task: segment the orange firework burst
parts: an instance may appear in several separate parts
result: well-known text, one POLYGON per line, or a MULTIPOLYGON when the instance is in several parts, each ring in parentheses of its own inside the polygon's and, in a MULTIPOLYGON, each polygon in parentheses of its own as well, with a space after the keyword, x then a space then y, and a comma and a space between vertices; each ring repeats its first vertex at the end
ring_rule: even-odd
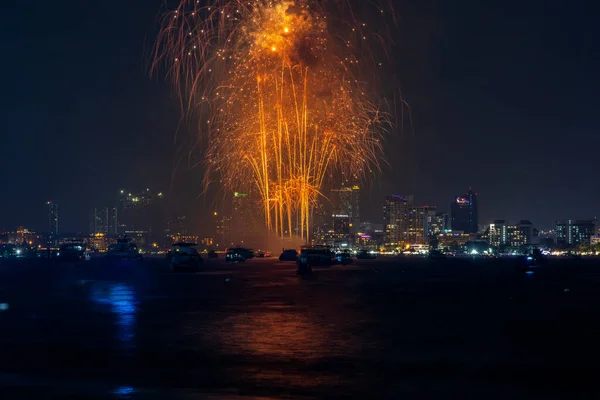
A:
POLYGON ((286 232, 308 240, 311 210, 319 198, 325 178, 336 173, 363 177, 380 165, 382 127, 386 120, 373 100, 372 89, 364 78, 364 67, 372 77, 376 74, 372 57, 364 57, 368 50, 365 23, 337 17, 345 14, 337 1, 279 0, 216 0, 205 2, 182 0, 178 8, 165 16, 165 22, 157 43, 155 65, 166 62, 187 111, 207 110, 209 117, 200 133, 207 138, 206 163, 208 167, 207 176, 219 173, 224 187, 254 189, 261 195, 267 229, 281 236, 286 232))

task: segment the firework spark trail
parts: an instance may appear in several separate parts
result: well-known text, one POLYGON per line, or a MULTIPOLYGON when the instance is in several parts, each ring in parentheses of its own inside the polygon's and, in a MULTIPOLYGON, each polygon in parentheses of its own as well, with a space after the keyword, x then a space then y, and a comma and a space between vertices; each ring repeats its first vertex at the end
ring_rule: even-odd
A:
MULTIPOLYGON (((165 22, 156 46, 155 65, 166 62, 186 111, 201 110, 200 115, 209 115, 201 129, 208 140, 206 154, 207 178, 218 172, 222 186, 232 189, 254 189, 261 195, 266 227, 280 236, 296 234, 308 240, 311 212, 319 197, 326 177, 336 173, 363 177, 379 166, 382 128, 387 119, 371 99, 368 85, 361 78, 361 69, 374 63, 360 59, 366 44, 365 23, 360 23, 352 16, 342 21, 348 32, 340 32, 333 28, 332 8, 344 15, 342 8, 334 8, 341 1, 275 0, 215 0, 207 2, 181 0, 179 7, 165 16, 165 22)), ((376 70, 367 68, 369 75, 376 75, 376 70)))

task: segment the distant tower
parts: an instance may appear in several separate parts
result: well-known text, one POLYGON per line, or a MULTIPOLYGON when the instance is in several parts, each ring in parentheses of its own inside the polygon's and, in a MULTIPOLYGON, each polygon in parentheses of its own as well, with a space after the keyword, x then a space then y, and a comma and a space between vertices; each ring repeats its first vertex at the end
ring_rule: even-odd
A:
POLYGON ((334 214, 333 212, 334 230, 338 233, 349 233, 354 234, 358 233, 360 226, 360 187, 356 185, 347 186, 343 185, 338 189, 331 189, 334 195, 334 214))
POLYGON ((217 246, 227 247, 231 244, 230 242, 231 234, 230 236, 231 221, 231 217, 226 215, 221 214, 215 211, 213 214, 213 222, 215 237, 215 242, 217 246))
POLYGON ((113 206, 109 208, 109 217, 108 234, 114 236, 118 235, 119 231, 118 218, 118 208, 113 206))
POLYGON ((457 196, 451 204, 451 229, 455 231, 462 231, 468 234, 477 233, 478 229, 478 215, 477 194, 470 189, 465 195, 457 196))
POLYGON ((49 200, 46 204, 48 207, 48 241, 53 244, 56 244, 58 241, 60 231, 59 230, 59 205, 49 200))
POLYGON ((234 192, 232 202, 232 212, 230 226, 230 238, 235 244, 247 246, 249 245, 253 246, 257 244, 256 242, 260 235, 260 230, 262 223, 260 218, 261 212, 260 206, 256 196, 252 193, 248 193, 234 192))

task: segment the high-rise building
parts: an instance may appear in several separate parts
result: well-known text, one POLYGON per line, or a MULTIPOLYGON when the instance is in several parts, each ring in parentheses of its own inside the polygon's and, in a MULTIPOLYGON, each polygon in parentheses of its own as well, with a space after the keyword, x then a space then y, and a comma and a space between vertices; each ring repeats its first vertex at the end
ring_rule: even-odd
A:
POLYGON ((102 208, 93 208, 90 213, 90 221, 89 232, 91 235, 102 234, 108 234, 109 216, 109 210, 106 206, 102 208))
POLYGON ((94 208, 90 211, 89 218, 89 233, 92 235, 101 234, 113 236, 118 235, 118 214, 117 207, 103 207, 101 208, 94 208))
POLYGON ((56 245, 58 241, 60 233, 59 214, 59 205, 49 200, 46 204, 48 207, 48 240, 49 244, 56 245))
POLYGON ((462 231, 465 233, 470 234, 477 233, 478 229, 478 215, 477 194, 470 189, 465 195, 457 196, 451 204, 451 229, 454 231, 462 231))
POLYGON ((423 207, 411 207, 408 211, 407 221, 406 240, 411 244, 423 243, 424 238, 425 234, 425 211, 423 207))
POLYGON ((412 195, 406 196, 393 195, 386 198, 383 208, 384 240, 385 243, 392 246, 397 245, 407 240, 409 209, 413 206, 414 198, 412 195))
POLYGON ((418 207, 412 207, 408 209, 408 223, 406 239, 412 244, 424 244, 428 242, 436 223, 436 207, 432 206, 420 206, 418 207))
POLYGON ((135 232, 160 233, 164 232, 165 227, 163 211, 161 207, 163 197, 163 193, 157 193, 151 192, 148 188, 147 190, 137 193, 132 193, 121 190, 120 199, 119 222, 119 233, 135 232))
POLYGON ((360 226, 360 187, 357 185, 348 186, 342 185, 341 189, 334 189, 332 190, 334 206, 334 231, 342 233, 342 230, 352 234, 358 233, 360 226), (336 220, 337 222, 337 228, 336 228, 336 220))
POLYGON ((490 224, 489 229, 489 241, 490 245, 498 247, 499 246, 507 244, 509 240, 509 230, 505 220, 496 220, 490 224))
POLYGON ((118 235, 119 231, 118 214, 118 208, 113 206, 108 208, 108 234, 114 236, 118 235))
POLYGON ((189 219, 185 216, 179 216, 168 221, 167 221, 165 233, 169 236, 185 236, 189 235, 189 219))
POLYGON ((231 245, 231 237, 230 233, 231 227, 231 217, 217 212, 215 211, 213 214, 213 224, 215 231, 215 237, 214 241, 216 246, 225 248, 231 245))
POLYGON ((449 226, 449 218, 447 213, 443 212, 438 212, 433 216, 430 215, 429 222, 428 230, 429 236, 433 236, 438 235, 447 231, 449 226))
POLYGON ((230 234, 230 240, 238 245, 251 246, 256 246, 259 239, 262 239, 261 230, 263 227, 261 210, 258 198, 251 193, 235 192, 232 201, 232 212, 230 234))
POLYGON ((589 245, 593 236, 595 235, 596 227, 596 220, 563 220, 561 221, 556 221, 555 230, 557 244, 563 246, 589 245))
POLYGON ((310 236, 313 244, 321 244, 325 242, 327 233, 332 229, 332 215, 331 211, 328 211, 327 205, 323 201, 319 201, 315 206, 312 211, 310 236))

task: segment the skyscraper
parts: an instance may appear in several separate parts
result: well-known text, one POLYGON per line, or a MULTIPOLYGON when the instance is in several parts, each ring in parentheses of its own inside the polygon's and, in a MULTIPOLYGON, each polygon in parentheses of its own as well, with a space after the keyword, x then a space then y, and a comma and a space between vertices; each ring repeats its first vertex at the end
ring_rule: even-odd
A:
POLYGON ((232 214, 231 221, 230 238, 235 244, 247 246, 253 246, 257 245, 257 240, 261 238, 260 232, 263 225, 261 218, 261 210, 258 198, 251 193, 248 194, 235 191, 232 202, 232 214))
POLYGON ((147 189, 138 193, 131 193, 121 190, 120 200, 119 221, 119 233, 133 232, 160 233, 164 232, 165 226, 163 211, 161 207, 163 196, 161 192, 156 194, 147 189))
POLYGON ((48 207, 48 244, 56 245, 58 242, 60 230, 59 232, 60 227, 59 222, 59 205, 49 200, 46 204, 48 207))
POLYGON ((389 245, 394 245, 407 240, 409 210, 412 206, 414 201, 414 196, 405 196, 393 195, 386 198, 383 207, 384 238, 384 242, 389 245))
POLYGON ((407 233, 406 238, 410 243, 421 244, 427 243, 430 235, 434 234, 433 230, 436 225, 436 207, 432 206, 420 206, 418 207, 411 207, 408 209, 407 224, 407 233))
POLYGON ((437 235, 443 233, 447 230, 449 225, 448 220, 448 214, 444 212, 439 212, 434 215, 436 216, 431 217, 428 228, 429 236, 437 235))
POLYGON ((108 234, 109 216, 109 210, 106 206, 102 208, 95 208, 91 210, 90 215, 90 220, 89 233, 93 235, 99 233, 108 234))
POLYGON ((109 213, 108 218, 109 216, 108 225, 108 234, 114 236, 118 235, 119 231, 118 216, 118 208, 116 207, 109 207, 109 213))
POLYGON ((90 211, 89 218, 89 233, 93 235, 101 233, 107 235, 117 236, 118 232, 118 214, 117 207, 103 207, 99 208, 94 208, 90 211))
POLYGON ((465 195, 457 196, 451 204, 451 229, 455 231, 462 231, 469 234, 478 232, 478 217, 477 194, 470 189, 465 195))
POLYGON ((226 248, 231 244, 231 236, 230 232, 231 226, 231 216, 224 215, 215 211, 213 214, 213 224, 215 232, 215 243, 218 247, 220 246, 226 248))
POLYGON ((326 242, 326 235, 332 227, 332 214, 330 209, 328 212, 327 204, 319 199, 312 211, 312 215, 311 219, 312 225, 310 233, 312 242, 316 244, 320 244, 326 242))
POLYGON ((341 231, 348 231, 348 233, 354 234, 358 233, 360 226, 360 188, 358 185, 346 186, 342 185, 341 189, 333 189, 332 191, 334 195, 334 210, 333 214, 334 222, 334 230, 339 233, 347 233, 341 231))

